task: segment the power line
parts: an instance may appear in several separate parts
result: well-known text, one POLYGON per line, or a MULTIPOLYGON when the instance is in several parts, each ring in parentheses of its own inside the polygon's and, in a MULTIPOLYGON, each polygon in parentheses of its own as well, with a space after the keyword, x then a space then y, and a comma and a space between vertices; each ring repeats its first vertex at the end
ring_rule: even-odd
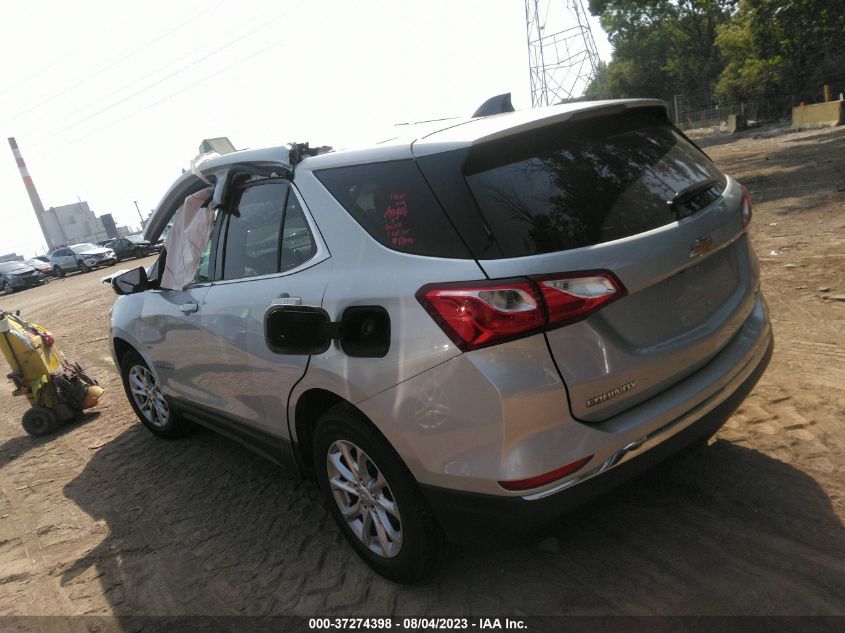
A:
POLYGON ((95 130, 56 147, 56 150, 68 147, 106 130, 120 123, 149 110, 156 106, 205 82, 218 77, 224 72, 229 70, 251 59, 284 42, 291 42, 291 37, 285 37, 271 43, 255 52, 229 65, 215 71, 196 81, 186 85, 180 89, 142 108, 132 112, 95 130))
POLYGON ((136 78, 105 94, 101 95, 96 99, 87 103, 87 104, 68 113, 66 116, 71 117, 77 114, 84 112, 93 106, 112 96, 120 93, 127 88, 131 87, 148 78, 156 75, 161 71, 167 69, 175 62, 180 62, 185 59, 192 57, 197 51, 192 51, 175 59, 169 60, 164 64, 141 76, 136 78))
POLYGON ((190 63, 185 65, 140 89, 73 123, 60 129, 58 132, 44 136, 31 144, 31 148, 34 149, 51 139, 57 134, 63 134, 92 119, 97 117, 180 74, 248 37, 258 31, 267 27, 301 7, 301 3, 292 9, 284 12, 268 20, 264 20, 256 27, 246 32, 209 52, 209 53, 190 63))
POLYGON ((24 109, 12 115, 12 119, 32 113, 49 103, 87 83, 92 79, 111 69, 182 28, 188 24, 203 16, 208 14, 209 9, 221 3, 225 0, 217 0, 208 7, 204 7, 201 11, 136 48, 128 52, 97 70, 47 98, 39 101, 36 105, 24 109))

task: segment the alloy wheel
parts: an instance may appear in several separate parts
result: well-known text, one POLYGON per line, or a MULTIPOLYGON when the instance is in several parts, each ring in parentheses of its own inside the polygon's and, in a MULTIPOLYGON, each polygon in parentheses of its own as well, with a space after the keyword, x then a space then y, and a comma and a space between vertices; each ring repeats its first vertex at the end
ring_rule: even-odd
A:
POLYGON ((391 489, 381 470, 361 448, 348 440, 335 440, 328 449, 326 463, 329 483, 334 500, 342 516, 353 533, 369 550, 384 558, 392 558, 399 554, 402 544, 402 526, 400 513, 391 489))
POLYGON ((166 401, 157 384, 155 377, 149 369, 141 365, 133 365, 128 372, 128 382, 131 395, 138 409, 147 421, 154 427, 161 428, 167 426, 169 418, 169 409, 166 401))

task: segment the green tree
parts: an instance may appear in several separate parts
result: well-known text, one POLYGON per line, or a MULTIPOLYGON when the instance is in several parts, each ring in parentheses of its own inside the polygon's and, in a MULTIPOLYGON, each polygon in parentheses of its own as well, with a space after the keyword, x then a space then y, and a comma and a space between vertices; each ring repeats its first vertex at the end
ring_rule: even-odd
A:
POLYGON ((794 95, 797 99, 815 100, 819 99, 822 83, 833 83, 841 91, 845 86, 845 4, 840 0, 741 0, 738 9, 730 21, 718 28, 717 45, 726 63, 716 86, 717 97, 726 101, 749 100, 774 91, 784 95, 794 95))
POLYGON ((613 59, 607 66, 600 68, 597 78, 587 89, 588 96, 639 97, 659 97, 670 100, 675 93, 702 91, 709 88, 716 80, 725 65, 716 44, 716 35, 721 25, 728 23, 736 0, 590 0, 590 12, 599 17, 602 25, 614 47, 613 59))

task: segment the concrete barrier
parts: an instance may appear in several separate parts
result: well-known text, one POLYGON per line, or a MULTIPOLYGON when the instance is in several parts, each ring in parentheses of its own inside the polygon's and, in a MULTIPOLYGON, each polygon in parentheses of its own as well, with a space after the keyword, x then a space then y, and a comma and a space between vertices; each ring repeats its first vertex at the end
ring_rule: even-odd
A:
POLYGON ((797 129, 836 126, 845 123, 845 101, 832 101, 830 102, 813 104, 794 107, 792 110, 792 128, 797 129))
POLYGON ((744 114, 732 114, 728 116, 727 125, 727 132, 733 134, 747 129, 747 123, 744 114))

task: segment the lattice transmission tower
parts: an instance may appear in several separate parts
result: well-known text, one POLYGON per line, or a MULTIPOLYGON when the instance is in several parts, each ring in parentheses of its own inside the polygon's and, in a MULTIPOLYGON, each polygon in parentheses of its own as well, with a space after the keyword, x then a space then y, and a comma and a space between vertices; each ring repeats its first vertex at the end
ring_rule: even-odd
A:
POLYGON ((582 0, 525 0, 526 24, 529 54, 532 107, 556 104, 569 99, 580 97, 597 72, 599 58, 582 0))

